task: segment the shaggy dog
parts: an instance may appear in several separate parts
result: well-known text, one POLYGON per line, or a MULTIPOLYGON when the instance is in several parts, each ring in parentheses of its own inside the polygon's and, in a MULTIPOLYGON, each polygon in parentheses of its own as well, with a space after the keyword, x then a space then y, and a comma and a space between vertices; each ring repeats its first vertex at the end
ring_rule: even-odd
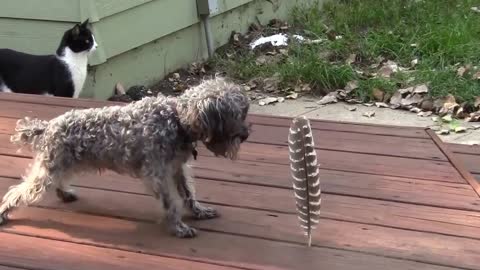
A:
POLYGON ((235 159, 239 150, 240 144, 248 138, 249 128, 245 121, 249 107, 249 102, 239 86, 218 78, 202 82, 199 86, 191 88, 179 97, 148 97, 125 106, 113 106, 70 111, 49 121, 27 118, 17 121, 16 134, 11 137, 12 142, 21 145, 31 145, 34 155, 30 169, 20 184, 11 187, 4 197, 0 209, 0 224, 7 222, 7 216, 10 211, 21 204, 29 205, 39 200, 46 191, 55 188, 57 196, 65 202, 74 202, 77 198, 68 184, 75 176, 85 171, 94 171, 109 169, 121 174, 128 174, 142 180, 152 195, 162 203, 166 211, 166 223, 171 233, 182 238, 196 236, 196 231, 181 220, 181 211, 184 203, 197 219, 209 219, 219 216, 214 209, 201 205, 195 198, 192 180, 188 173, 188 162, 192 155, 196 156, 195 146, 197 141, 203 142, 206 147, 217 156, 235 159))

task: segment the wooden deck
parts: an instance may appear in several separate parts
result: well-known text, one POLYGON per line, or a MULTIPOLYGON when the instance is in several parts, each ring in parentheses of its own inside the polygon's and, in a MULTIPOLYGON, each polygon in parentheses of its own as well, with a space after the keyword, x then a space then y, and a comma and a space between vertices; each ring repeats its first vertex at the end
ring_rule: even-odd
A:
MULTIPOLYGON (((198 193, 200 200, 221 210, 222 218, 209 221, 187 221, 201 230, 199 236, 191 240, 181 240, 166 235, 164 228, 154 222, 160 215, 156 200, 146 195, 140 182, 111 173, 83 178, 76 183, 80 200, 72 204, 62 204, 52 194, 36 205, 13 212, 11 222, 0 230, 0 270, 31 269, 67 270, 152 269, 209 269, 330 269, 393 269, 480 269, 480 199, 475 190, 479 186, 468 169, 480 179, 480 152, 478 148, 442 144, 434 134, 423 129, 312 121, 321 167, 321 183, 323 187, 322 218, 313 238, 313 248, 304 247, 305 240, 298 226, 291 186, 286 141, 290 119, 251 115, 249 119, 254 125, 249 142, 243 145, 241 159, 236 162, 216 158, 202 149, 195 165, 198 193)), ((16 183, 29 162, 29 152, 18 153, 8 140, 17 119, 28 115, 48 119, 74 107, 89 107, 104 106, 105 102, 0 94, 0 197, 9 186, 16 183)))

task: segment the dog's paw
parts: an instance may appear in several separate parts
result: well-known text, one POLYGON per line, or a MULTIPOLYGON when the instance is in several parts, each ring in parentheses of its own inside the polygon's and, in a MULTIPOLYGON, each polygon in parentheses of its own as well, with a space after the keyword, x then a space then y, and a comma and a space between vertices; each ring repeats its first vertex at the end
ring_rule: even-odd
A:
POLYGON ((197 231, 196 229, 191 227, 184 223, 179 223, 174 227, 173 232, 177 238, 192 238, 196 237, 197 233, 197 231))
POLYGON ((216 218, 220 216, 220 215, 216 209, 210 207, 198 206, 194 209, 194 215, 195 219, 200 220, 204 220, 216 218))
POLYGON ((73 191, 65 191, 60 189, 56 189, 56 193, 58 198, 59 198, 65 203, 69 203, 77 201, 78 199, 77 195, 75 195, 73 191))
POLYGON ((7 213, 3 213, 1 214, 0 215, 0 226, 2 225, 6 225, 4 224, 8 223, 8 217, 7 213))

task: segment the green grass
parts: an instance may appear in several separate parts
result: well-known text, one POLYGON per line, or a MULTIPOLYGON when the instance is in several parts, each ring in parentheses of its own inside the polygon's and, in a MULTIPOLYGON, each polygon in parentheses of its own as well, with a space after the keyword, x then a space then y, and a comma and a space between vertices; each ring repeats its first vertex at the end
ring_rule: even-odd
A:
POLYGON ((315 4, 311 7, 298 7, 293 10, 290 22, 295 32, 304 31, 305 35, 313 39, 320 38, 327 38, 329 32, 335 33, 343 38, 316 45, 304 45, 296 44, 291 46, 288 56, 279 64, 260 66, 255 65, 256 56, 251 52, 245 51, 231 61, 216 59, 231 76, 244 79, 256 76, 268 76, 276 72, 280 73, 285 83, 306 82, 314 86, 315 91, 325 92, 343 87, 349 81, 355 79, 361 81, 356 95, 363 100, 372 99, 372 89, 379 88, 386 92, 394 92, 397 88, 419 83, 428 83, 432 97, 440 97, 450 93, 457 97, 460 102, 472 102, 476 96, 480 96, 480 82, 471 78, 471 73, 463 78, 456 75, 456 71, 459 66, 469 64, 477 65, 480 60, 480 14, 471 10, 472 6, 480 6, 480 0, 338 0, 328 2, 319 10, 315 4), (379 56, 396 62, 402 66, 409 67, 412 59, 418 59, 419 63, 414 70, 404 74, 396 74, 393 79, 370 78, 358 75, 355 70, 367 70, 370 65, 377 62, 379 56), (356 54, 359 61, 350 66, 344 62, 352 54, 356 54))

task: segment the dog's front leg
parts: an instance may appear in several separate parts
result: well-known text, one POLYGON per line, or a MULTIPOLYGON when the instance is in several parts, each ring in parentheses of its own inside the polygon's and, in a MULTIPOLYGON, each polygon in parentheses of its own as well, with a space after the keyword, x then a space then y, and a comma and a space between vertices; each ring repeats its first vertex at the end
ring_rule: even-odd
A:
POLYGON ((178 237, 183 238, 191 238, 195 237, 197 233, 196 229, 193 228, 184 223, 181 219, 182 209, 183 206, 182 201, 177 189, 173 178, 171 175, 167 175, 163 176, 158 175, 151 178, 153 190, 156 198, 162 201, 164 207, 166 212, 166 220, 169 231, 178 237))
POLYGON ((214 218, 219 217, 219 213, 215 209, 210 207, 206 207, 196 200, 195 194, 194 181, 193 177, 190 174, 190 169, 188 165, 184 164, 177 172, 175 175, 175 182, 176 180, 178 190, 183 199, 185 204, 190 210, 193 214, 195 218, 201 220, 210 219, 214 218))

